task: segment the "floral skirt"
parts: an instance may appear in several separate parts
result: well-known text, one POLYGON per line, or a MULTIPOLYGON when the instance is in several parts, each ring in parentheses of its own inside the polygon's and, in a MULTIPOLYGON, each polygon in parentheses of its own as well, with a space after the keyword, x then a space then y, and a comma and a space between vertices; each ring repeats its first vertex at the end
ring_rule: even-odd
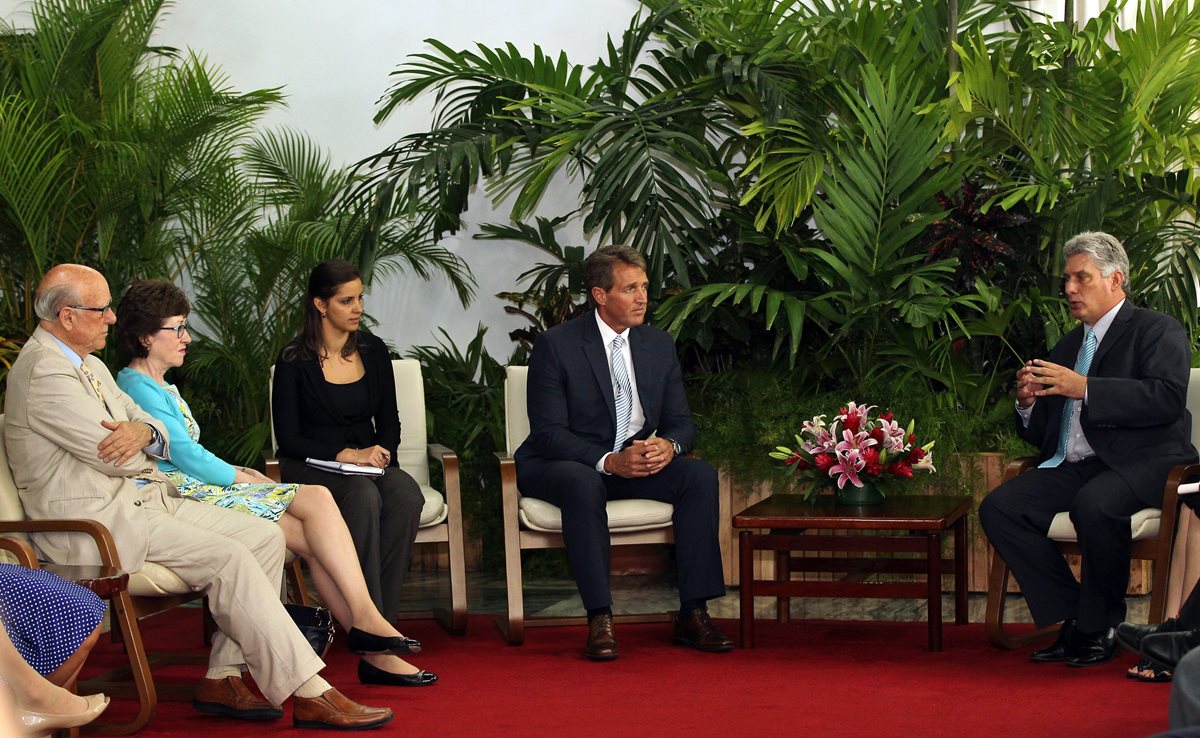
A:
POLYGON ((296 484, 256 483, 237 483, 227 486, 206 483, 177 471, 165 471, 165 476, 177 487, 182 496, 198 501, 250 514, 272 521, 278 521, 293 499, 300 485, 296 484))

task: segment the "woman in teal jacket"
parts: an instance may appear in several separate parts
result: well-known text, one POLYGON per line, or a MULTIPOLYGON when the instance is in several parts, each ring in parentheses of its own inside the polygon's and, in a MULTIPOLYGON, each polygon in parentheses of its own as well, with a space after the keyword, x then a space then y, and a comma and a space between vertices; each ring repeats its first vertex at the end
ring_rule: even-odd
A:
POLYGON ((359 663, 359 678, 363 683, 399 686, 426 686, 435 683, 437 675, 417 668, 398 656, 419 652, 420 642, 403 636, 378 611, 369 594, 349 532, 329 491, 318 485, 279 484, 254 469, 233 466, 215 456, 199 443, 200 429, 179 390, 164 379, 168 369, 182 365, 191 339, 186 320, 191 308, 184 293, 168 281, 138 281, 129 288, 118 306, 117 340, 119 349, 131 360, 117 376, 117 383, 141 408, 164 423, 169 437, 168 458, 157 463, 184 497, 264 517, 282 525, 287 547, 307 561, 316 589, 336 619, 347 630, 350 649, 365 656, 359 663))

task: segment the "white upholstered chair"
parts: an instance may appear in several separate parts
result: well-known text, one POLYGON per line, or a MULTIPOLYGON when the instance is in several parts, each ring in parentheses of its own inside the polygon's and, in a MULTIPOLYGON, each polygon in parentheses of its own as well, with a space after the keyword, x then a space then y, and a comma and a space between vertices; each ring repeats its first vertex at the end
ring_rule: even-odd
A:
MULTIPOLYGON (((415 544, 446 544, 451 587, 450 608, 435 608, 432 613, 451 634, 460 635, 467 629, 467 605, 464 545, 458 459, 454 452, 444 446, 428 442, 424 388, 420 363, 413 359, 392 360, 399 418, 401 423, 401 441, 396 453, 397 465, 417 481, 425 498, 415 544), (442 467, 445 496, 430 485, 429 459, 437 461, 442 467)), ((307 597, 297 562, 293 562, 292 585, 301 591, 300 599, 307 597)), ((269 460, 267 474, 278 481, 279 477, 277 462, 269 460)), ((272 423, 272 452, 278 451, 272 423)), ((424 613, 406 613, 404 617, 423 617, 424 613)), ((271 373, 273 389, 273 367, 271 373)))
MULTIPOLYGON (((1133 539, 1132 558, 1152 561, 1152 586, 1148 622, 1157 623, 1163 619, 1167 604, 1168 580, 1177 521, 1180 515, 1179 487, 1186 482, 1195 482, 1200 475, 1200 465, 1175 466, 1164 487, 1162 508, 1145 508, 1132 516, 1131 525, 1133 539)), ((998 554, 993 552, 989 578, 985 620, 989 640, 995 645, 1006 648, 1019 648, 1048 638, 1058 631, 1055 626, 1017 637, 1004 631, 1005 614, 1004 608, 1009 576, 1008 566, 998 554)), ((1076 531, 1066 511, 1055 516, 1047 536, 1057 542, 1064 555, 1079 554, 1076 531)), ((1200 449, 1200 369, 1191 369, 1186 404, 1192 418, 1192 444, 1200 449)), ((1028 457, 1010 462, 1004 477, 1004 482, 1035 466, 1036 459, 1028 457)))
MULTIPOLYGON (((584 617, 527 617, 524 609, 521 551, 530 549, 563 548, 561 517, 559 508, 545 501, 520 495, 516 481, 516 468, 512 455, 529 434, 530 428, 526 402, 527 366, 509 366, 506 371, 505 392, 505 427, 506 453, 498 455, 500 464, 508 605, 507 619, 498 622, 510 645, 523 644, 525 627, 585 623, 584 617)), ((652 544, 669 544, 673 542, 672 516, 674 510, 670 504, 651 500, 628 499, 608 501, 607 510, 612 545, 652 544)), ((670 618, 670 614, 658 613, 646 615, 620 615, 613 619, 625 622, 663 621, 670 618)))
MULTIPOLYGON (((127 734, 135 732, 144 726, 154 717, 158 699, 191 699, 192 685, 155 686, 150 666, 171 663, 203 663, 207 656, 191 654, 146 654, 138 626, 139 620, 203 597, 201 593, 193 592, 171 569, 147 561, 142 568, 129 574, 127 590, 96 593, 108 599, 115 639, 118 633, 128 656, 128 666, 78 684, 80 693, 104 692, 115 697, 135 697, 138 701, 138 710, 131 720, 123 722, 97 721, 92 728, 106 733, 127 734)), ((29 544, 28 533, 42 531, 69 531, 89 536, 95 541, 103 566, 118 570, 122 568, 111 533, 102 525, 89 519, 27 520, 12 476, 4 447, 0 442, 0 535, 17 541, 16 546, 5 546, 9 551, 28 550, 19 544, 29 544)), ((75 579, 86 586, 96 567, 46 567, 65 578, 75 579)), ((213 627, 206 608, 204 642, 208 641, 213 627)), ((0 439, 3 434, 3 415, 0 415, 0 439)), ((22 565, 31 565, 29 561, 21 560, 22 565)))

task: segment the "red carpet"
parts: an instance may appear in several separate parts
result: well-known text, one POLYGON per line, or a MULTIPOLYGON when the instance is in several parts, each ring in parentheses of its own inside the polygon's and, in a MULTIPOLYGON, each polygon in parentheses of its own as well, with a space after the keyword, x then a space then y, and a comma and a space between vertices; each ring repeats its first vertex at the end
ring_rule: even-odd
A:
MULTIPOLYGON (((582 626, 529 629, 524 647, 507 647, 489 618, 473 616, 469 635, 453 639, 432 622, 409 621, 405 632, 424 641, 425 651, 412 661, 441 675, 438 685, 422 689, 365 687, 355 680, 356 658, 335 641, 324 676, 347 695, 366 704, 392 706, 397 719, 374 735, 459 736, 879 736, 1132 737, 1165 730, 1169 684, 1141 684, 1122 678, 1133 657, 1126 653, 1108 665, 1080 670, 1030 663, 1025 652, 1002 651, 987 645, 982 625, 946 626, 944 652, 926 652, 924 623, 801 622, 787 625, 759 622, 756 650, 720 655, 703 655, 670 645, 668 625, 617 625, 621 656, 616 662, 594 664, 578 655, 586 634, 582 626)), ((319 731, 291 732, 290 710, 281 721, 254 724, 201 716, 184 702, 164 702, 143 736, 322 736, 340 733, 319 731)), ((152 650, 199 642, 199 612, 184 615, 150 619, 143 628, 152 650)), ((117 647, 103 642, 92 656, 87 671, 113 663, 117 647)), ((159 670, 160 680, 191 680, 203 674, 197 666, 159 670)), ((736 621, 720 623, 729 635, 736 635, 736 621)), ((116 700, 110 710, 118 711, 130 703, 116 700)))

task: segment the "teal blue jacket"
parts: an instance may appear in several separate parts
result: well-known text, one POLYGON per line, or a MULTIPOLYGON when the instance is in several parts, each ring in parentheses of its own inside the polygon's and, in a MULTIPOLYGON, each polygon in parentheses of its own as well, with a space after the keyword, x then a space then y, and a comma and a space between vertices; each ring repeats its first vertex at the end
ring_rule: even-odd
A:
POLYGON ((125 367, 118 374, 116 380, 119 387, 132 398, 144 411, 162 422, 166 427, 170 439, 168 460, 161 460, 157 463, 162 471, 178 471, 203 482, 220 486, 228 486, 234 483, 236 471, 233 466, 225 462, 207 450, 197 441, 193 441, 188 433, 185 418, 174 396, 146 375, 125 367))

